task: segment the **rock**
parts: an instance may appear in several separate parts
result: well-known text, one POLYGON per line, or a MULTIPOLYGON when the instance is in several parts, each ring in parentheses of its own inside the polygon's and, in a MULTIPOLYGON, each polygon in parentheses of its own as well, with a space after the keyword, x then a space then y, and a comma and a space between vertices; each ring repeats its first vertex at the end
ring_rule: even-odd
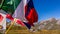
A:
POLYGON ((60 20, 56 20, 55 18, 49 18, 51 19, 41 21, 39 27, 39 29, 48 29, 46 30, 52 29, 50 30, 54 29, 52 30, 56 29, 60 29, 60 26, 59 28, 60 24, 60 20), (58 24, 59 24, 59 25, 58 25, 58 24))
POLYGON ((49 21, 49 22, 53 23, 56 23, 58 21, 54 18, 50 18, 49 21))
POLYGON ((60 25, 60 20, 57 20, 57 23, 55 24, 60 25))

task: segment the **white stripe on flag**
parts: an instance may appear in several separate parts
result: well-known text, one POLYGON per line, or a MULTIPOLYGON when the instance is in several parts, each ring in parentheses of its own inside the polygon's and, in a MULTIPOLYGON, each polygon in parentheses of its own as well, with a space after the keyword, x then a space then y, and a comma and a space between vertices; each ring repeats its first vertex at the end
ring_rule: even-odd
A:
MULTIPOLYGON (((23 5, 24 9, 24 16, 25 16, 25 7, 28 3, 30 0, 23 0, 24 6, 23 5)), ((24 23, 25 21, 27 24, 28 20, 25 18, 23 19, 25 19, 24 23)))
POLYGON ((30 0, 23 0, 24 4, 24 8, 30 0))
POLYGON ((4 30, 5 28, 6 30, 6 15, 1 13, 0 13, 3 17, 3 19, 0 23, 0 25, 2 25, 4 30))
POLYGON ((21 21, 24 17, 23 6, 23 1, 21 1, 16 9, 14 14, 13 15, 14 18, 21 19, 21 21))
POLYGON ((14 12, 13 17, 21 20, 22 21, 27 19, 25 19, 24 10, 24 5, 23 0, 19 3, 19 4, 16 10, 15 9, 15 14, 14 12))

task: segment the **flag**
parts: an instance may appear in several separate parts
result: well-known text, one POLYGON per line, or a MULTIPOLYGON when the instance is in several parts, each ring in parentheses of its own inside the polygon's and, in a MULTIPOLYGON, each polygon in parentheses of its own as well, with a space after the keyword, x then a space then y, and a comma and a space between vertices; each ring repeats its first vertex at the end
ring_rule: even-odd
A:
POLYGON ((32 27, 33 25, 33 23, 38 21, 38 15, 34 7, 33 0, 24 0, 24 6, 25 10, 24 8, 25 13, 25 17, 28 21, 28 25, 29 23, 32 27))
POLYGON ((19 3, 19 4, 13 15, 13 17, 21 20, 22 22, 25 16, 24 15, 24 9, 23 0, 19 3))
POLYGON ((31 25, 25 22, 23 22, 27 27, 29 30, 31 27, 31 25))
POLYGON ((12 17, 17 19, 16 22, 17 23, 23 26, 25 26, 23 22, 24 18, 25 18, 24 13, 24 7, 23 0, 21 0, 21 1, 17 7, 13 15, 14 16, 12 17))
POLYGON ((7 14, 4 10, 0 9, 0 13, 7 14))
POLYGON ((27 27, 28 29, 32 28, 30 27, 33 26, 33 23, 38 21, 38 15, 34 7, 33 2, 32 0, 22 0, 15 11, 14 15, 13 13, 13 17, 14 17, 21 20, 22 22, 23 20, 23 22, 27 27), (24 23, 24 21, 25 21, 25 22, 24 23))
POLYGON ((0 17, 0 23, 3 19, 3 16, 1 14, 0 17))
MULTIPOLYGON (((6 15, 2 13, 0 13, 0 25, 4 28, 2 29, 6 29, 6 15)), ((0 11, 1 11, 1 10, 0 9, 0 11)))
POLYGON ((6 18, 10 19, 12 21, 15 19, 11 16, 13 15, 7 14, 6 13, 6 18))
POLYGON ((20 19, 17 19, 16 22, 22 26, 26 26, 25 25, 20 19))
MULTIPOLYGON (((20 12, 20 14, 19 14, 19 11, 23 11, 23 9, 22 8, 24 7, 22 7, 23 6, 22 0, 2 0, 1 4, 0 4, 1 6, 0 7, 1 9, 3 9, 4 11, 7 12, 8 14, 6 14, 6 18, 10 19, 12 21, 14 20, 15 17, 14 18, 12 16, 14 12, 14 11, 17 11, 19 15, 16 14, 15 15, 19 16, 15 18, 19 19, 20 16, 23 17, 22 15, 20 15, 20 14, 22 14, 22 12, 20 12), (18 5, 22 5, 20 6, 21 8, 19 8, 19 10, 18 9, 19 6, 18 5), (22 9, 22 10, 20 10, 20 9, 22 9), (17 10, 18 10, 18 11, 17 10)), ((19 21, 17 20, 18 23, 23 25, 22 22, 19 21), (20 22, 20 23, 19 22, 20 22)), ((20 18, 22 20, 22 18, 20 18)))
MULTIPOLYGON (((2 9, 8 12, 9 12, 13 11, 11 12, 15 11, 13 15, 13 17, 21 20, 21 21, 25 21, 23 20, 28 21, 28 22, 23 23, 25 24, 26 23, 32 26, 33 26, 33 23, 38 21, 38 15, 34 7, 33 2, 32 0, 5 0, 2 6, 2 9)), ((8 18, 13 18, 11 16, 8 18)), ((8 14, 7 16, 9 16, 8 14)), ((19 22, 19 21, 18 20, 18 22, 19 22)))
MULTIPOLYGON (((25 26, 23 22, 19 19, 16 19, 15 23, 16 21, 16 23, 22 25, 20 26, 25 26)), ((14 19, 10 14, 6 14, 6 18, 11 19, 9 20, 14 21, 15 17, 14 19)))
POLYGON ((7 12, 7 13, 12 14, 13 14, 17 7, 21 1, 22 0, 2 0, 1 6, 2 5, 0 8, 1 8, 7 12))

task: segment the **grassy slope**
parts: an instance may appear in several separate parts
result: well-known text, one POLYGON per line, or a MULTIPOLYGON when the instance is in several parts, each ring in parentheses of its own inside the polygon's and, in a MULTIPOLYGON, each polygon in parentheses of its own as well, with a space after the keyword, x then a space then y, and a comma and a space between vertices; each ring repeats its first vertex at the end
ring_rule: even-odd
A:
POLYGON ((60 34, 60 30, 42 30, 35 32, 30 32, 25 28, 27 27, 25 27, 13 26, 8 33, 9 34, 60 34))

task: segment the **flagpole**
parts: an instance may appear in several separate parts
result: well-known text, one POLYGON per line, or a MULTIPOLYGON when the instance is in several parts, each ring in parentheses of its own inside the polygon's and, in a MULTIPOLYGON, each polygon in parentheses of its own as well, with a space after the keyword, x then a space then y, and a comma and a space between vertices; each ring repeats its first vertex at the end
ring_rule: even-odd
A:
POLYGON ((16 17, 13 22, 12 21, 10 26, 5 33, 6 34, 8 33, 11 28, 14 24, 16 20, 16 17))

